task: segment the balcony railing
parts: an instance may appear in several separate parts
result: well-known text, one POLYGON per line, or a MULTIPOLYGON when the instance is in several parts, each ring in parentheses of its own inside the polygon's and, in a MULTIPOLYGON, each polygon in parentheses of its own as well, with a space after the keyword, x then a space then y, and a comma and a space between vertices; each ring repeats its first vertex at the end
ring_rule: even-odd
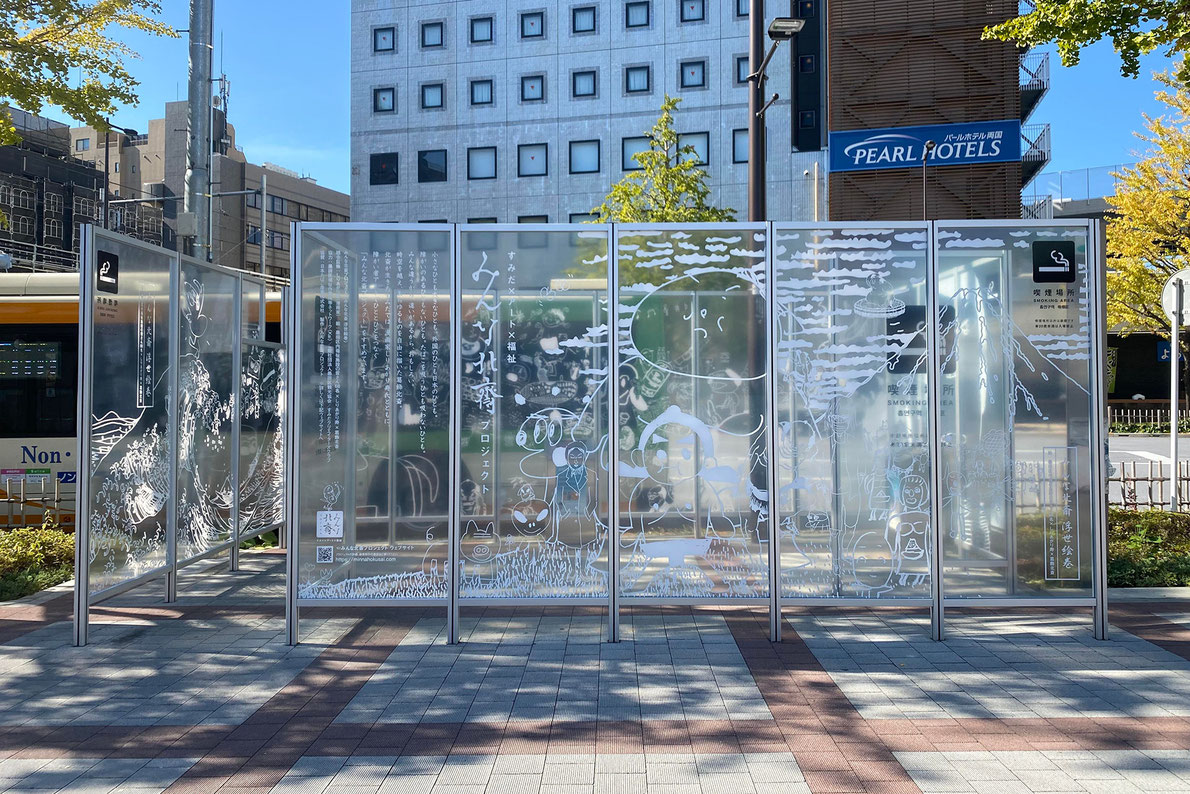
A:
POLYGON ((1118 181, 1115 175, 1131 167, 1131 163, 1072 170, 1056 171, 1043 173, 1038 176, 1034 186, 1037 193, 1048 195, 1055 201, 1083 201, 1108 197, 1116 194, 1118 181))
POLYGON ((1048 220, 1054 217, 1053 199, 1047 195, 1030 195, 1022 197, 1022 208, 1021 215, 1022 219, 1041 220, 1048 220))
POLYGON ((1050 86, 1050 52, 1024 52, 1020 57, 1019 80, 1021 102, 1020 115, 1022 121, 1027 120, 1038 104, 1048 91, 1050 86))
POLYGON ((1028 184, 1044 167, 1049 162, 1051 155, 1051 133, 1049 124, 1023 125, 1021 130, 1022 140, 1022 184, 1028 184))

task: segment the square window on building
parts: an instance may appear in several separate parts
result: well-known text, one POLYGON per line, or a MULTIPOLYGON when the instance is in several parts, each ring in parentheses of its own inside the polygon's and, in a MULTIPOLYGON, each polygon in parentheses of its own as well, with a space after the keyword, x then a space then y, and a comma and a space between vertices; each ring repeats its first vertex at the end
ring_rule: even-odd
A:
POLYGON ((396 108, 395 99, 395 89, 391 87, 373 89, 373 111, 379 113, 394 112, 396 108))
POLYGON ((732 135, 732 158, 733 163, 748 163, 748 130, 746 129, 734 129, 732 135))
POLYGON ((625 27, 630 29, 648 27, 650 23, 650 2, 647 0, 639 0, 634 2, 627 2, 625 5, 625 27))
POLYGON ((799 56, 798 63, 799 72, 804 74, 813 73, 816 69, 816 61, 815 56, 811 54, 799 56))
POLYGON ((420 30, 420 39, 422 48, 436 48, 444 46, 444 22, 422 22, 420 30))
POLYGON ((706 86, 706 60, 695 60, 693 61, 685 61, 680 63, 680 79, 679 84, 682 89, 696 88, 701 88, 706 86))
POLYGON ((76 151, 88 151, 90 148, 90 144, 91 142, 89 138, 78 138, 75 143, 75 147, 76 151))
POLYGON ((685 158, 692 161, 697 165, 707 165, 709 161, 709 132, 693 132, 678 135, 678 145, 680 150, 689 147, 694 151, 685 153, 685 158))
POLYGON ((622 139, 622 170, 627 171, 642 170, 642 166, 635 160, 635 155, 650 150, 650 139, 646 136, 641 136, 639 137, 627 137, 622 139))
POLYGON ((444 87, 442 83, 430 83, 421 86, 421 107, 425 109, 443 108, 444 104, 444 87))
POLYGON ((467 176, 469 180, 482 180, 495 179, 497 175, 497 151, 495 147, 477 147, 467 149, 467 176))
POLYGON ((375 153, 370 155, 370 185, 392 185, 399 184, 399 174, 398 170, 399 160, 398 153, 391 152, 387 153, 375 153))
POLYGON ((493 81, 489 79, 473 80, 470 84, 470 96, 472 105, 487 105, 493 103, 493 81))
POLYGON ((544 99, 544 75, 531 75, 521 77, 521 100, 526 102, 541 101, 544 99))
POLYGON ((745 84, 748 82, 747 78, 751 73, 749 56, 745 55, 735 57, 735 82, 738 84, 745 84))
POLYGON ((470 39, 471 43, 488 43, 493 41, 493 18, 489 16, 485 17, 478 17, 470 19, 470 39))
POLYGON ((592 70, 572 72, 572 96, 576 98, 581 97, 591 97, 596 95, 597 89, 597 83, 596 72, 592 70))
POLYGON ((682 22, 688 22, 703 21, 706 19, 705 8, 705 0, 680 0, 680 18, 682 22))
POLYGON ((418 183, 446 182, 448 174, 447 169, 447 151, 443 149, 436 150, 424 150, 418 152, 418 183))
POLYGON ((593 33, 597 30, 596 6, 583 6, 572 9, 572 32, 576 34, 593 33))
POLYGON ((544 38, 544 12, 540 11, 522 13, 520 16, 521 37, 526 39, 531 38, 544 38))
POLYGON ((736 9, 735 10, 736 16, 741 17, 748 17, 750 14, 750 4, 751 0, 735 0, 736 9))
POLYGON ((649 66, 633 66, 625 68, 625 93, 648 93, 651 89, 651 78, 649 66))
POLYGON ((804 19, 809 19, 816 16, 816 0, 799 0, 798 4, 798 17, 804 19))
POLYGON ((373 29, 373 48, 374 52, 392 52, 396 50, 395 27, 390 26, 386 27, 380 27, 373 29))
POLYGON ((571 174, 580 174, 597 173, 601 170, 600 159, 600 140, 587 140, 585 141, 573 141, 569 143, 569 169, 571 174))
POLYGON ((548 152, 548 145, 544 143, 538 144, 526 144, 518 146, 518 177, 544 176, 548 174, 547 156, 548 152))
POLYGON ((799 113, 799 127, 803 129, 811 129, 815 127, 817 122, 816 111, 812 110, 804 110, 799 113))
POLYGON ((597 222, 599 216, 595 213, 587 211, 589 212, 577 212, 569 214, 569 222, 573 224, 592 223, 597 222))

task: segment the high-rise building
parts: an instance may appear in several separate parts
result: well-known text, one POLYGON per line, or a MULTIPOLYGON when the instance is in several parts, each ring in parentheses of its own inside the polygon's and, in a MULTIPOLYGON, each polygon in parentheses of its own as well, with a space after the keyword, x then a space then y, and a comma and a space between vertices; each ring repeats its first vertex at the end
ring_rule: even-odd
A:
MULTIPOLYGON (((683 100, 675 117, 682 143, 692 145, 706 164, 714 203, 746 213, 748 0, 617 0, 428 2, 352 0, 352 192, 355 218, 370 221, 580 221, 630 169, 666 93, 683 100)), ((797 16, 805 27, 771 62, 764 95, 782 97, 767 113, 768 218, 776 220, 825 218, 865 220, 920 219, 924 211, 931 217, 1019 217, 1022 187, 1048 160, 1048 125, 1025 125, 1048 85, 1048 60, 1040 53, 1021 54, 1013 44, 981 40, 983 28, 1019 13, 1016 0, 768 0, 765 17, 797 16), (886 130, 941 135, 928 175, 929 206, 922 208, 921 148, 902 147, 906 162, 856 170, 843 168, 828 147, 835 134, 886 130), (1000 157, 950 157, 975 139, 991 140, 1000 157)))
MULTIPOLYGON (((250 194, 216 197, 213 202, 213 233, 212 258, 216 264, 282 277, 289 276, 290 221, 346 221, 349 216, 349 196, 322 186, 292 170, 271 164, 256 165, 248 162, 244 152, 236 145, 234 125, 227 122, 222 110, 214 111, 213 193, 226 193, 260 190, 262 175, 266 177, 265 268, 260 267, 260 195, 250 194)), ((91 163, 110 180, 111 200, 159 198, 163 220, 161 240, 166 247, 178 248, 177 220, 182 211, 187 150, 187 102, 167 102, 165 118, 150 120, 147 132, 134 137, 118 133, 103 134, 87 126, 69 130, 74 157, 91 163)), ((143 204, 119 204, 115 207, 137 207, 143 204)))
MULTIPOLYGON (((351 32, 352 195, 354 219, 370 221, 585 221, 615 183, 636 166, 632 154, 647 147, 646 134, 656 120, 665 94, 682 99, 674 117, 681 144, 691 146, 708 171, 714 205, 733 208, 742 220, 746 212, 748 0, 575 0, 563 3, 534 0, 479 0, 475 2, 411 2, 407 0, 353 0, 351 32)), ((789 49, 769 67, 769 91, 783 96, 770 112, 768 206, 772 218, 790 218, 794 180, 790 177, 788 105, 789 49)))

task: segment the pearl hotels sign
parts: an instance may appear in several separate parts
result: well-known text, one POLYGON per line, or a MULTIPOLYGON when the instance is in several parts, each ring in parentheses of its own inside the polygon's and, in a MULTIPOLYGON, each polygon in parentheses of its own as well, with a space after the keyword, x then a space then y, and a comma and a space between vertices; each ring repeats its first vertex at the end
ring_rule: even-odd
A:
POLYGON ((833 132, 829 135, 830 165, 831 171, 852 171, 920 167, 927 140, 937 144, 929 156, 928 166, 967 165, 1019 161, 1021 157, 1021 126, 1017 119, 949 125, 940 125, 833 132))

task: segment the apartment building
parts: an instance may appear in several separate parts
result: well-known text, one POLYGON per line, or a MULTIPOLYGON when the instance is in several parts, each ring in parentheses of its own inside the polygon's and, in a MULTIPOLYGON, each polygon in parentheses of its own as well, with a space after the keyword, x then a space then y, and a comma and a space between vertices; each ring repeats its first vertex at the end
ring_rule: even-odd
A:
MULTIPOLYGON (((349 218, 349 196, 325 187, 291 169, 268 163, 251 164, 235 139, 235 129, 220 108, 214 112, 212 177, 214 193, 231 193, 260 190, 263 175, 266 183, 264 268, 261 267, 260 195, 252 194, 218 197, 213 200, 212 225, 212 259, 218 264, 284 278, 289 273, 290 225, 291 220, 344 221, 349 218)), ((70 129, 72 154, 108 175, 113 199, 158 199, 163 220, 162 243, 170 248, 178 249, 177 220, 183 208, 187 147, 187 102, 167 102, 163 118, 151 120, 147 131, 134 136, 111 132, 108 137, 87 126, 70 129)), ((115 204, 119 207, 135 207, 141 204, 115 204)))
MULTIPOLYGON (((469 0, 465 2, 413 2, 409 0, 353 0, 351 32, 351 136, 353 218, 366 221, 428 221, 561 222, 586 220, 616 182, 637 166, 631 155, 644 148, 665 94, 682 99, 674 118, 681 144, 691 146, 709 174, 713 204, 733 208, 742 220, 746 212, 748 0, 577 0, 562 3, 537 0, 469 0)), ((770 86, 784 96, 770 112, 768 205, 771 218, 791 218, 795 180, 791 177, 788 93, 791 60, 788 49, 770 65, 770 86)))
MULTIPOLYGON (((76 268, 81 224, 102 222, 103 173, 92 164, 73 155, 69 126, 65 124, 9 107, 9 113, 22 140, 16 145, 0 147, 0 212, 6 220, 0 224, 0 252, 11 258, 11 267, 22 270, 67 270, 76 268)), ((145 241, 160 244, 163 226, 160 207, 149 205, 111 208, 108 219, 111 228, 145 241)))

